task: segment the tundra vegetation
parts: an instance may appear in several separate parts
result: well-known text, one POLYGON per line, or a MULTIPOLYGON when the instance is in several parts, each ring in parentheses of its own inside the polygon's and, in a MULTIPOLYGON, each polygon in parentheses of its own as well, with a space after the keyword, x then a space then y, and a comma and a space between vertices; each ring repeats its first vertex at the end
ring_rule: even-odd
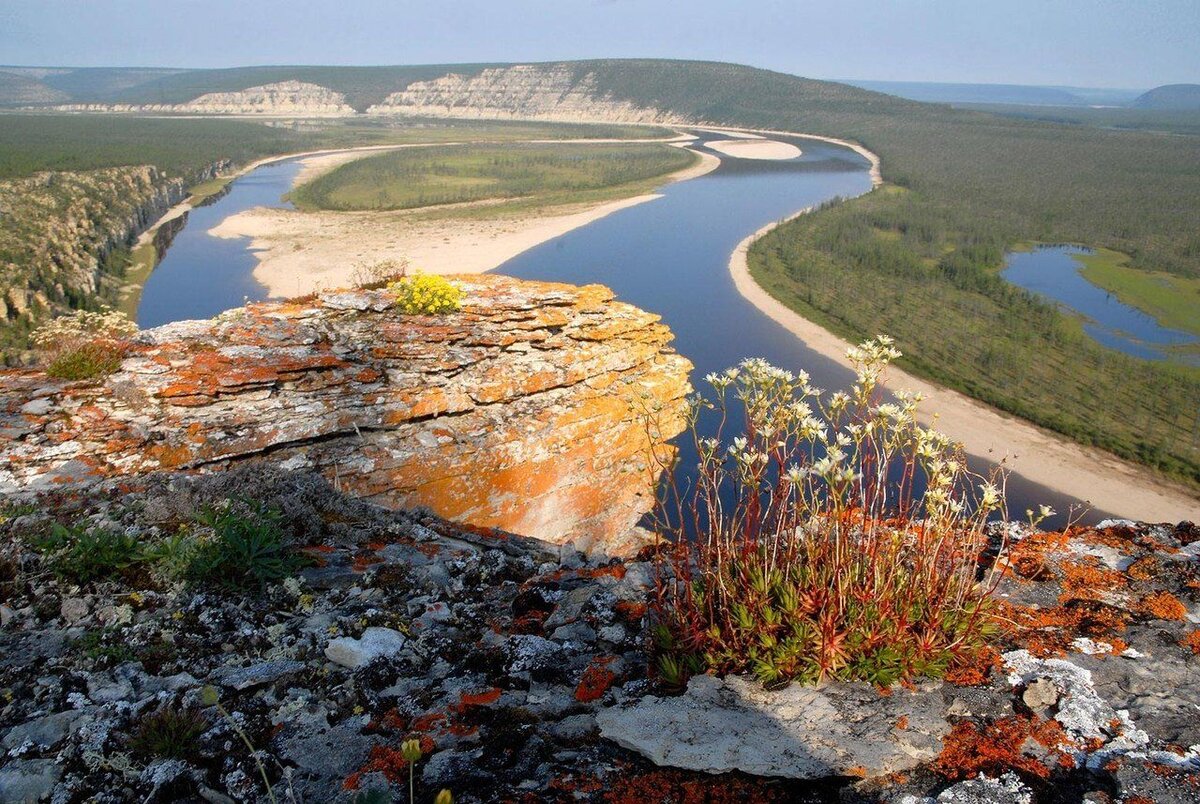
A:
POLYGON ((300 209, 355 210, 395 210, 497 199, 535 199, 542 204, 600 200, 634 193, 643 183, 648 187, 665 174, 687 167, 697 159, 691 152, 661 144, 591 145, 522 144, 506 146, 475 145, 401 150, 350 162, 297 188, 288 196, 300 209))
POLYGON ((882 336, 848 351, 858 375, 852 390, 825 396, 804 373, 792 374, 755 358, 707 379, 717 393, 714 400, 698 399, 694 409, 715 408, 721 422, 714 437, 695 437, 699 464, 695 483, 684 493, 669 484, 659 497, 658 527, 673 538, 660 551, 654 631, 658 670, 667 683, 681 687, 694 674, 750 672, 767 685, 828 680, 862 680, 883 686, 918 676, 940 677, 954 664, 974 661, 994 630, 987 603, 997 577, 978 578, 986 518, 1003 507, 1002 481, 971 476, 957 447, 943 435, 916 423, 917 396, 898 393, 896 402, 884 402, 877 383, 887 365, 901 354, 882 336), (741 417, 743 433, 725 443, 722 431, 741 417))

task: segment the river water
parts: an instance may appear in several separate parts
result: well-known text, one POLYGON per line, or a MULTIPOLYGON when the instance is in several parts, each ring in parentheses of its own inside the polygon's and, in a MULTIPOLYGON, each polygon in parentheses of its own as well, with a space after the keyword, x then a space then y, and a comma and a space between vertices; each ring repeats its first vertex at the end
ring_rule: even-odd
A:
MULTIPOLYGON (((815 385, 827 389, 847 388, 854 378, 846 369, 813 351, 737 293, 728 269, 729 256, 742 239, 769 223, 785 218, 800 209, 835 198, 856 196, 871 189, 868 161, 847 148, 805 138, 781 138, 797 144, 804 153, 794 160, 772 161, 722 157, 721 167, 705 176, 664 186, 656 200, 623 209, 524 252, 496 269, 499 274, 580 284, 597 282, 611 287, 621 299, 661 315, 676 337, 675 348, 694 363, 693 385, 703 388, 703 375, 730 367, 747 357, 761 357, 782 368, 809 371, 815 385)), ((143 327, 192 318, 205 318, 249 300, 265 299, 265 290, 251 277, 256 262, 247 239, 218 239, 206 232, 228 216, 256 206, 288 207, 281 199, 301 167, 296 159, 261 167, 234 181, 228 193, 211 205, 195 210, 144 287, 137 321, 143 327)), ((1044 502, 1065 513, 1075 500, 1011 475, 1008 485, 1009 508, 1017 515, 1044 502)), ((981 456, 970 456, 972 469, 984 472, 990 464, 981 456)), ((1088 519, 1108 515, 1097 510, 1088 519)))

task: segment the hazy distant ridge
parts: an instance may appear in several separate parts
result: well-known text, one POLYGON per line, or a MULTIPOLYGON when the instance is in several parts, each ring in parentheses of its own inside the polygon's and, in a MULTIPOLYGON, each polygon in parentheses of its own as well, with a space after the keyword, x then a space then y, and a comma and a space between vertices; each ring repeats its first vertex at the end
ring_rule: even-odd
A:
POLYGON ((1180 111, 1195 111, 1200 110, 1200 84, 1173 84, 1158 87, 1143 94, 1136 99, 1132 105, 1138 108, 1180 111))

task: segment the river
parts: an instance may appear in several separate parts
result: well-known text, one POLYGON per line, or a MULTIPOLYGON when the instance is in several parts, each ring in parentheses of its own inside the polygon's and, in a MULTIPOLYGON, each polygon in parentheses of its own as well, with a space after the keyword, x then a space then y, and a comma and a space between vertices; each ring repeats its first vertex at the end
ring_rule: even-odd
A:
MULTIPOLYGON (((828 389, 847 388, 853 379, 847 370, 809 348, 743 298, 735 289, 728 267, 729 256, 741 240, 767 224, 832 198, 856 196, 871 189, 868 160, 846 148, 817 140, 779 137, 801 147, 801 157, 783 161, 742 159, 721 155, 721 167, 701 177, 666 185, 657 200, 623 209, 526 251, 495 269, 500 274, 581 284, 596 282, 610 286, 622 300, 659 314, 676 335, 675 347, 696 365, 692 383, 701 389, 704 374, 733 366, 746 357, 761 357, 788 370, 808 370, 817 386, 828 389)), ((175 320, 209 317, 244 302, 265 298, 266 290, 251 277, 256 261, 247 240, 212 238, 207 231, 229 216, 256 206, 288 206, 281 200, 301 166, 296 159, 265 165, 236 180, 225 197, 195 211, 145 285, 137 321, 143 328, 175 320)), ((1018 517, 1028 508, 1047 503, 1063 513, 1078 501, 1012 475, 1008 484, 1009 509, 1018 517)), ((971 468, 983 472, 991 465, 981 457, 971 455, 971 468)), ((1106 512, 1093 511, 1088 519, 1105 518, 1106 512)))

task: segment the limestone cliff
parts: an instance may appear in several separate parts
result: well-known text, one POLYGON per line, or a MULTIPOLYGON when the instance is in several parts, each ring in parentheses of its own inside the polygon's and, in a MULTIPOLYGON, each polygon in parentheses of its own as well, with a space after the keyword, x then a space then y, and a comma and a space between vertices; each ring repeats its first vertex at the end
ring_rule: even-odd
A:
POLYGON ((355 114, 354 108, 347 104, 345 95, 316 84, 293 80, 289 80, 235 91, 206 93, 183 104, 66 104, 56 108, 65 111, 158 113, 237 115, 299 116, 346 116, 355 114))
POLYGON ((573 122, 582 121, 600 121, 634 123, 682 123, 682 118, 662 110, 639 107, 628 102, 615 100, 599 91, 593 74, 587 73, 580 77, 568 66, 517 65, 510 67, 486 69, 474 77, 451 73, 431 81, 415 82, 402 91, 393 93, 380 103, 369 108, 367 114, 465 118, 510 118, 573 122))
POLYGON ((318 470, 343 490, 392 506, 426 505, 442 516, 556 542, 601 543, 611 552, 627 547, 637 519, 649 508, 649 450, 683 430, 688 362, 668 347, 672 333, 655 316, 618 301, 604 287, 522 282, 499 276, 459 277, 466 294, 462 311, 444 316, 406 316, 395 309, 387 291, 333 291, 313 300, 254 305, 208 321, 180 322, 144 332, 120 371, 95 385, 63 384, 32 370, 0 373, 0 492, 166 470, 211 471, 257 461, 318 470), (650 429, 641 410, 659 409, 650 429))

